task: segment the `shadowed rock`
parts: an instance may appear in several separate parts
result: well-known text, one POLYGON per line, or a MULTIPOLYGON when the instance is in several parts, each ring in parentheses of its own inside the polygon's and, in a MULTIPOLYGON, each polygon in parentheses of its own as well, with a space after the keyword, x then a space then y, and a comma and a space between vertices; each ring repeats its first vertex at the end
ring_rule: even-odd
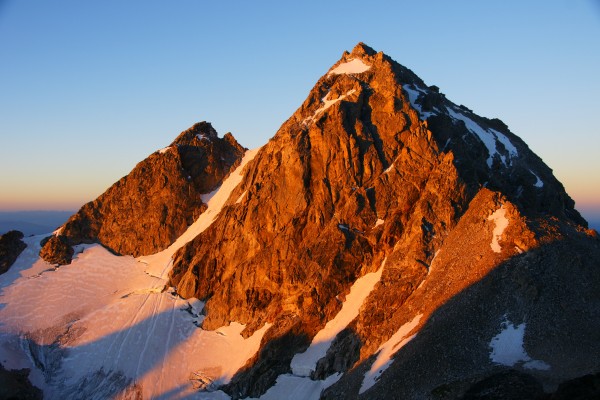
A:
POLYGON ((0 274, 6 273, 13 264, 21 253, 27 246, 22 240, 23 237, 23 233, 18 231, 13 230, 6 233, 4 235, 0 235, 0 274))

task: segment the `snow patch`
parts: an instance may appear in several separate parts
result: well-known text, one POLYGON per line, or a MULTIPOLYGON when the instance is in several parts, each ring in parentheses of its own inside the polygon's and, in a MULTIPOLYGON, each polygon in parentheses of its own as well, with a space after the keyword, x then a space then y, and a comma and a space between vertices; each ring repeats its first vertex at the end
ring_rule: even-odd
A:
POLYGON ((510 157, 517 157, 518 155, 518 151, 516 148, 508 138, 507 136, 496 130, 492 129, 490 129, 490 130, 503 145, 509 154, 510 157))
POLYGON ((533 185, 538 188, 543 188, 544 184, 544 182, 540 179, 538 175, 536 174, 530 169, 529 171, 536 179, 536 183, 533 185))
POLYGON ((359 59, 353 59, 349 61, 339 65, 328 73, 328 76, 335 74, 337 75, 342 74, 355 74, 362 73, 370 69, 370 66, 365 63, 359 59))
POLYGON ((403 89, 405 90, 408 95, 411 106, 419 113, 420 117, 424 120, 436 114, 435 112, 424 112, 421 105, 416 102, 420 95, 428 94, 425 90, 420 88, 413 84, 409 85, 403 85, 403 89))
POLYGON ((247 191, 244 191, 238 198, 235 203, 236 204, 237 204, 241 203, 244 198, 246 195, 247 191))
POLYGON ((158 151, 161 154, 163 154, 169 151, 172 147, 170 146, 163 148, 158 151))
POLYGON ((547 370, 551 367, 544 362, 539 360, 533 360, 526 352, 523 345, 526 323, 523 323, 516 326, 507 320, 501 323, 501 331, 491 339, 489 346, 493 349, 490 355, 491 362, 511 367, 522 361, 525 368, 541 370, 547 370))
MULTIPOLYGON (((434 256, 431 261, 427 272, 427 275, 431 274, 431 273, 433 269, 434 262, 435 262, 437 257, 441 250, 439 249, 435 252, 434 256)), ((424 280, 423 280, 422 284, 426 281, 424 280)))
POLYGON ((385 221, 382 219, 377 219, 377 220, 374 226, 376 227, 381 225, 384 224, 385 221))
POLYGON ((196 137, 200 140, 205 140, 210 142, 211 141, 209 137, 203 134, 197 134, 196 137))
POLYGON ((499 241, 501 238, 504 231, 508 225, 509 221, 506 217, 506 209, 502 206, 487 218, 490 221, 494 221, 495 225, 493 232, 492 239, 490 246, 493 251, 497 253, 501 253, 501 246, 499 245, 499 241))
POLYGON ((375 385, 378 380, 383 373, 393 362, 392 356, 409 342, 416 337, 416 333, 410 336, 409 335, 418 325, 423 315, 421 314, 414 317, 413 320, 401 326, 393 336, 379 347, 377 358, 372 365, 369 371, 365 373, 359 393, 360 395, 375 385))
POLYGON ((329 92, 322 100, 324 105, 315 111, 312 116, 307 117, 303 120, 303 124, 306 126, 313 122, 319 115, 335 104, 341 101, 354 93, 357 90, 353 89, 335 99, 328 100, 329 92))
POLYGON ((312 380, 307 377, 300 377, 290 374, 280 375, 277 379, 275 385, 270 388, 265 394, 260 397, 260 400, 279 400, 283 399, 290 400, 316 400, 320 399, 321 392, 335 383, 341 378, 342 374, 338 373, 330 376, 324 380, 312 380))
POLYGON ((498 141, 502 143, 507 151, 509 156, 509 158, 518 156, 518 152, 516 148, 508 138, 504 134, 492 129, 488 130, 483 128, 478 124, 463 114, 455 111, 449 107, 445 107, 452 119, 463 121, 468 130, 473 134, 475 134, 487 148, 489 155, 487 161, 488 167, 492 167, 494 155, 498 155, 505 166, 507 165, 507 157, 499 153, 496 147, 496 142, 498 141))
POLYGON ((299 353, 295 355, 291 362, 291 368, 294 375, 304 377, 310 376, 311 372, 315 370, 317 362, 326 355, 326 353, 336 336, 354 319, 358 316, 362 304, 380 280, 386 260, 385 258, 377 272, 369 273, 356 280, 352 287, 343 304, 342 308, 334 318, 328 322, 322 330, 317 333, 308 349, 303 353, 299 353))

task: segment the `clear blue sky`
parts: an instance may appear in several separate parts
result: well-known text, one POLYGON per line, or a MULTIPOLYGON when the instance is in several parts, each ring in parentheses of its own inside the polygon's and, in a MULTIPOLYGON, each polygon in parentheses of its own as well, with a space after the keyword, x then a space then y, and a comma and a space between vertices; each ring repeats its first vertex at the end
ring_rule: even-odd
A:
POLYGON ((600 130, 597 118, 600 108, 600 4, 597 0, 439 1, 213 1, 191 0, 163 1, 0 0, 0 209, 75 209, 97 196, 153 151, 169 144, 177 134, 199 120, 211 121, 221 135, 230 130, 244 146, 251 148, 264 144, 299 106, 319 77, 347 50, 361 40, 413 70, 428 84, 435 84, 454 102, 468 106, 480 115, 500 118, 551 166, 586 216, 600 215, 600 130))

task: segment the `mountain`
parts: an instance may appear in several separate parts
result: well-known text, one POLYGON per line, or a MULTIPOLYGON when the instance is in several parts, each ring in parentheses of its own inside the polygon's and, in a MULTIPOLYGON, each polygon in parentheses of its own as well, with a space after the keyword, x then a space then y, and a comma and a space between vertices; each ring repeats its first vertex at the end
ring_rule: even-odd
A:
POLYGON ((95 200, 86 204, 61 227, 59 234, 51 237, 43 247, 40 255, 50 263, 67 264, 71 261, 73 245, 98 242, 115 253, 137 256, 155 253, 166 248, 178 238, 207 207, 201 196, 213 191, 221 182, 241 161, 244 150, 229 132, 222 139, 208 122, 201 122, 183 132, 167 147, 152 154, 95 200))
POLYGON ((235 320, 245 324, 247 336, 266 323, 273 323, 257 357, 233 378, 226 391, 235 397, 260 396, 282 376, 324 379, 341 372, 345 375, 325 393, 332 398, 352 398, 363 392, 365 396, 388 397, 390 388, 401 398, 419 398, 452 379, 458 386, 499 369, 490 354, 490 339, 511 326, 524 336, 529 354, 545 361, 528 365, 528 354, 505 363, 524 370, 546 383, 597 370, 599 366, 588 354, 600 354, 598 323, 600 270, 597 235, 588 228, 550 169, 501 120, 481 118, 465 107, 450 102, 436 87, 429 87, 411 71, 360 43, 317 82, 305 101, 255 157, 216 222, 176 253, 170 282, 181 296, 206 300, 203 328, 211 330, 235 320), (364 304, 355 304, 350 318, 327 336, 329 345, 314 353, 323 339, 317 336, 342 314, 356 281, 375 273, 364 304), (397 361, 384 374, 372 369, 395 352, 397 361), (567 339, 550 338, 545 333, 550 319, 567 339), (417 334, 404 351, 392 346, 417 334), (564 352, 556 348, 568 349, 574 361, 566 362, 564 352))
POLYGON ((8 273, 0 276, 4 307, 0 308, 0 359, 12 361, 7 369, 32 368, 31 381, 52 398, 125 398, 400 399, 567 398, 574 392, 596 399, 600 364, 600 239, 576 210, 573 201, 543 161, 500 120, 480 117, 468 108, 451 102, 436 86, 427 86, 415 73, 361 42, 320 78, 302 105, 261 149, 245 152, 229 134, 221 140, 207 122, 182 133, 169 148, 154 153, 97 199, 87 204, 41 246, 38 238, 25 238, 27 247, 8 273))

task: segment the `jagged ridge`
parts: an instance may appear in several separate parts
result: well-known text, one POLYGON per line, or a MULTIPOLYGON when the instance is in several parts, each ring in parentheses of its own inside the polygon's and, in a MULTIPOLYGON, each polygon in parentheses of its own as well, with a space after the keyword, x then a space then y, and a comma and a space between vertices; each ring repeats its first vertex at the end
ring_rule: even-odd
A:
POLYGON ((183 132, 167 147, 152 154, 140 163, 127 175, 113 185, 95 200, 86 204, 60 228, 57 235, 51 237, 43 247, 40 255, 50 263, 69 264, 73 253, 71 245, 98 242, 118 254, 138 256, 152 254, 165 248, 178 238, 206 208, 201 196, 212 191, 240 162, 245 150, 229 132, 222 139, 208 122, 200 122, 183 132))

